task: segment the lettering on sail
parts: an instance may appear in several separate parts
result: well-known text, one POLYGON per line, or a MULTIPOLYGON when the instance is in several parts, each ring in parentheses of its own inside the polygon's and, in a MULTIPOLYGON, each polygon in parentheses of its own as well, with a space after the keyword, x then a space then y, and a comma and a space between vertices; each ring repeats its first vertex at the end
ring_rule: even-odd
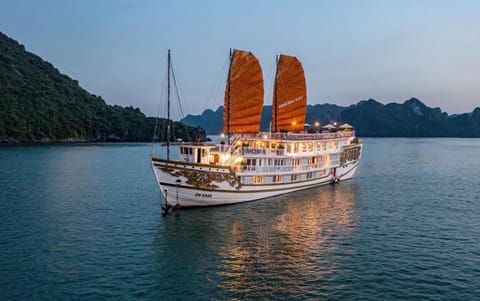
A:
POLYGON ((304 98, 303 94, 302 96, 299 96, 293 99, 289 100, 282 104, 277 107, 280 108, 280 109, 288 106, 292 104, 302 100, 304 98))

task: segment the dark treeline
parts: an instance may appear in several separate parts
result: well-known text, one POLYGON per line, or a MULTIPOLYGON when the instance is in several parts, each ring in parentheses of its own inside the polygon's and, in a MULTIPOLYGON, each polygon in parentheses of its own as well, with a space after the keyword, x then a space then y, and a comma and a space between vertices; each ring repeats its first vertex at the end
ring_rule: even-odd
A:
MULTIPOLYGON (((53 66, 36 55, 25 50, 24 46, 0 32, 0 142, 51 142, 68 141, 72 142, 89 141, 152 141, 156 122, 160 128, 165 128, 166 120, 145 116, 138 108, 107 105, 100 96, 92 95, 79 86, 78 82, 61 73, 53 66)), ((172 139, 179 138, 184 140, 191 139, 205 139, 205 132, 201 129, 188 126, 175 122, 172 133, 172 139)), ((157 137, 165 139, 165 135, 157 135, 157 137)))

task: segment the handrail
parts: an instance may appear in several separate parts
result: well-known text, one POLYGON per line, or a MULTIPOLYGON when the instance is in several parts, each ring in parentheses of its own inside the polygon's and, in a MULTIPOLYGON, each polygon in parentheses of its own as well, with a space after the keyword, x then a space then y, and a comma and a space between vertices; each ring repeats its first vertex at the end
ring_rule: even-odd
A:
POLYGON ((339 159, 334 159, 336 160, 331 160, 327 162, 320 163, 309 165, 285 166, 251 166, 253 165, 244 166, 240 172, 245 173, 251 173, 255 174, 260 173, 267 173, 290 172, 294 172, 309 171, 332 167, 339 165, 339 159))
POLYGON ((250 139, 264 139, 287 140, 319 140, 336 139, 352 137, 355 137, 355 131, 351 131, 347 132, 343 131, 338 132, 320 133, 310 133, 306 132, 300 133, 272 133, 266 132, 268 133, 248 134, 244 134, 240 137, 250 139))

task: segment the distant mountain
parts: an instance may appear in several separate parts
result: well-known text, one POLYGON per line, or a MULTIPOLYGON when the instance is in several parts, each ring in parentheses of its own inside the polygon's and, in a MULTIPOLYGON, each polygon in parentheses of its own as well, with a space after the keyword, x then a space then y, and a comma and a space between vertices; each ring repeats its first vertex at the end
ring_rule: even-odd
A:
MULTIPOLYGON (((217 135, 223 131, 223 106, 220 106, 215 112, 209 109, 205 110, 201 115, 188 115, 184 118, 179 121, 192 126, 199 126, 205 129, 206 133, 212 135, 217 135)), ((316 121, 325 121, 329 122, 338 120, 342 111, 347 108, 330 104, 318 104, 316 105, 307 105, 307 111, 306 122, 312 124, 316 121)), ((272 106, 268 105, 263 107, 262 115, 260 125, 261 131, 269 131, 272 112, 272 106)))
POLYGON ((341 112, 339 120, 348 122, 353 125, 356 129, 359 136, 370 137, 480 137, 480 108, 476 108, 472 113, 450 116, 439 108, 432 108, 428 107, 418 99, 413 98, 401 104, 395 103, 384 105, 372 99, 360 102, 356 105, 352 106, 341 112))
MULTIPOLYGON (((313 124, 317 121, 324 125, 336 121, 340 123, 347 122, 354 126, 359 136, 366 137, 480 137, 480 108, 476 108, 472 113, 449 115, 438 108, 430 108, 415 97, 401 104, 397 103, 382 104, 372 99, 361 101, 354 105, 345 107, 329 104, 307 105, 306 123, 313 124)), ((215 112, 208 110, 197 116, 189 115, 181 121, 192 126, 200 126, 205 128, 208 134, 217 134, 223 132, 223 107, 219 107, 215 112)), ((271 118, 271 106, 264 106, 261 122, 261 131, 268 131, 271 118)))
MULTIPOLYGON (((51 142, 68 141, 72 142, 81 141, 153 141, 155 123, 165 127, 166 123, 165 119, 146 117, 138 108, 107 105, 101 97, 89 93, 78 85, 78 81, 60 73, 55 67, 38 56, 25 50, 24 46, 0 32, 0 142, 51 142)), ((201 130, 175 123, 173 136, 185 139, 205 135, 201 130)))

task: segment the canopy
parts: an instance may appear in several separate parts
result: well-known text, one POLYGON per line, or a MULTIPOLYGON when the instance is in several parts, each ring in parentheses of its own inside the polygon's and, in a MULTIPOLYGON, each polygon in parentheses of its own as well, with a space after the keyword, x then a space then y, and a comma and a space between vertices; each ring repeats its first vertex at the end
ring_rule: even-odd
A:
POLYGON ((322 129, 332 129, 337 128, 331 124, 326 124, 328 125, 323 126, 322 129))
POLYGON ((345 129, 353 129, 353 126, 349 125, 351 124, 346 123, 342 125, 338 128, 345 129))

